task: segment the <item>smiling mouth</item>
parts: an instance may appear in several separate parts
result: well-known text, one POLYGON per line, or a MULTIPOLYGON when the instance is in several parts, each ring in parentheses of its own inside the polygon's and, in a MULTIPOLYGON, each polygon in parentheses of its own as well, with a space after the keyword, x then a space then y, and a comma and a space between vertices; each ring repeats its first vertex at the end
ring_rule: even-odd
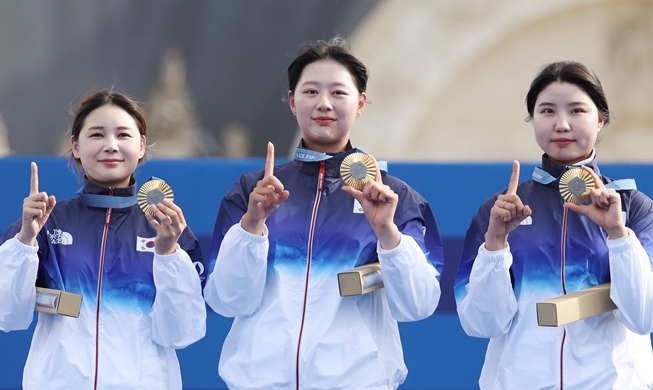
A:
POLYGON ((565 146, 570 144, 573 143, 573 140, 567 139, 555 139, 557 140, 553 140, 553 144, 554 143, 559 146, 565 146))

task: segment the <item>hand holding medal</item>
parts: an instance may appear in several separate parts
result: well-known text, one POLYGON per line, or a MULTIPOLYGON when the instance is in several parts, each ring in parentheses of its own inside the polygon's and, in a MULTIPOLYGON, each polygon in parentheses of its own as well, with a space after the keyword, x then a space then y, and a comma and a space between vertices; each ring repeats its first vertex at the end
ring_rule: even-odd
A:
POLYGON ((398 195, 388 186, 383 183, 381 173, 375 160, 372 156, 361 153, 352 153, 344 159, 340 166, 341 176, 346 185, 341 188, 351 195, 359 202, 383 249, 393 249, 400 243, 401 235, 394 222, 394 216, 398 201, 398 195))
POLYGON ((161 180, 157 179, 152 179, 143 184, 139 190, 138 195, 138 204, 153 228, 157 231, 157 235, 155 239, 155 253, 163 255, 168 254, 173 254, 176 250, 177 242, 187 225, 181 208, 174 204, 174 195, 172 190, 168 184, 161 180))
MULTIPOLYGON (((590 204, 578 204, 568 201, 564 204, 564 207, 575 212, 585 215, 607 232, 610 239, 615 239, 624 237, 629 234, 622 216, 621 197, 614 189, 605 187, 599 176, 590 167, 582 166, 583 175, 588 174, 593 183, 587 185, 592 187, 585 196, 588 198, 583 203, 591 200, 590 204)), ((573 190, 579 192, 583 186, 579 183, 572 185, 578 187, 573 190)), ((570 181, 568 187, 572 186, 570 181)), ((561 185, 561 194, 563 189, 561 185)))

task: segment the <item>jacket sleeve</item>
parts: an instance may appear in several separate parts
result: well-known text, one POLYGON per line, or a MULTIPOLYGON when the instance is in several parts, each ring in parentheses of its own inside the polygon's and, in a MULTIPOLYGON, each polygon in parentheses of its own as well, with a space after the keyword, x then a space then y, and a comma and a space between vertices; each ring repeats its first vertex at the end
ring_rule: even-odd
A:
POLYGON ((0 247, 0 330, 7 332, 13 330, 23 330, 28 328, 33 320, 36 295, 35 285, 37 277, 39 263, 38 254, 38 247, 33 247, 22 244, 14 237, 4 242, 0 247))
POLYGON ((179 247, 172 255, 154 255, 153 270, 153 276, 156 289, 156 294, 150 315, 152 319, 152 337, 156 343, 165 347, 179 349, 189 345, 204 337, 206 329, 206 309, 202 295, 200 279, 197 271, 187 252, 179 247))
POLYGON ((653 332, 653 275, 648 255, 633 231, 629 229, 630 236, 615 240, 608 240, 610 263, 611 285, 610 297, 619 309, 620 321, 633 332, 644 335, 653 332))
POLYGON ((406 185, 397 189, 400 201, 395 218, 395 223, 402 234, 400 245, 390 250, 382 250, 377 242, 377 253, 381 267, 386 295, 392 317, 398 321, 414 321, 423 319, 433 314, 440 300, 441 292, 439 280, 444 264, 443 248, 438 226, 430 206, 427 201, 413 189, 406 185))
POLYGON ((230 228, 223 239, 213 270, 208 279, 204 292, 206 302, 217 313, 226 317, 237 317, 251 315, 258 309, 262 300, 266 282, 267 258, 269 246, 267 229, 264 229, 264 236, 254 235, 245 231, 238 222, 230 228))
POLYGON ((639 334, 647 334, 653 332, 653 201, 646 195, 638 191, 622 193, 622 204, 627 212, 626 224, 629 229, 629 236, 622 239, 608 240, 608 245, 610 260, 611 290, 611 298, 618 307, 621 322, 632 331, 639 334))
POLYGON ((491 338, 506 334, 509 330, 518 307, 513 288, 510 270, 512 263, 512 255, 510 251, 510 246, 500 251, 488 251, 484 244, 484 235, 488 228, 490 211, 499 192, 485 202, 474 216, 467 232, 455 280, 454 291, 457 306, 457 310, 462 327, 469 336, 491 338))
POLYGON ((398 321, 414 321, 428 317, 434 312, 438 304, 441 292, 438 279, 439 273, 427 260, 424 253, 413 237, 402 234, 401 241, 397 247, 391 250, 383 250, 377 243, 377 250, 390 310, 394 319, 398 321))
POLYGON ((456 296, 457 304, 457 311, 463 328, 468 335, 475 337, 492 338, 508 333, 517 310, 518 306, 513 289, 509 270, 512 263, 512 257, 509 246, 501 251, 488 251, 483 243, 479 248, 463 292, 459 292, 456 296))

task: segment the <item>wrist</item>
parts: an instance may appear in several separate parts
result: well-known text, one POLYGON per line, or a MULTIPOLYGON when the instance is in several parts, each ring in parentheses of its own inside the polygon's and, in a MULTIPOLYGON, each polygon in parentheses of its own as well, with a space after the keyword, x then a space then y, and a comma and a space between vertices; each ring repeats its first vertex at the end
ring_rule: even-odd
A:
POLYGON ((255 220, 250 217, 248 213, 245 213, 241 219, 240 224, 243 229, 249 233, 256 235, 263 235, 265 220, 255 220))
POLYGON ((398 229, 396 225, 392 224, 393 225, 382 227, 377 227, 372 230, 374 230, 381 248, 385 250, 390 250, 396 248, 400 244, 401 240, 401 233, 398 229))
POLYGON ((605 229, 607 234, 608 234, 608 239, 613 240, 623 238, 629 235, 629 233, 628 229, 624 226, 620 226, 615 228, 609 229, 605 229))
POLYGON ((25 237, 25 235, 21 230, 16 236, 17 240, 23 244, 29 246, 37 246, 37 243, 35 237, 25 237))
POLYGON ((507 241, 508 235, 498 236, 494 236, 487 233, 485 235, 485 246, 486 250, 491 251, 496 251, 504 249, 509 245, 507 241))

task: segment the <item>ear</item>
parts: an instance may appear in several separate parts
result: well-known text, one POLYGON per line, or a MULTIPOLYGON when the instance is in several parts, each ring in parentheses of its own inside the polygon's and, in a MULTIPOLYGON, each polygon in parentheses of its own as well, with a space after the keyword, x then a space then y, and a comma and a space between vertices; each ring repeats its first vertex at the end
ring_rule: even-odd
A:
POLYGON ((366 93, 362 93, 359 98, 357 112, 356 110, 356 115, 359 116, 361 115, 364 110, 367 101, 367 97, 366 93))
POLYGON ((293 115, 296 115, 296 109, 294 101, 294 96, 292 91, 288 91, 288 99, 290 108, 293 115))
POLYGON ((79 146, 78 141, 77 143, 72 135, 70 139, 71 141, 72 149, 72 153, 74 158, 79 159, 79 146))
POLYGON ((605 121, 603 117, 601 116, 599 116, 598 128, 598 132, 600 132, 605 123, 605 121))
POLYGON ((146 138, 145 136, 141 136, 141 140, 139 154, 139 160, 143 158, 145 154, 146 146, 146 138))

